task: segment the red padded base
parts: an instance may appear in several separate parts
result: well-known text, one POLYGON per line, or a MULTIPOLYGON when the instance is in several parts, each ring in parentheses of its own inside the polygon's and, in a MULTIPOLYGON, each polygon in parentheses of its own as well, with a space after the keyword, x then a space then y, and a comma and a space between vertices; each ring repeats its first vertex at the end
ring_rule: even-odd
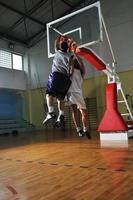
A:
POLYGON ((122 131, 127 131, 128 129, 127 125, 126 124, 118 111, 117 106, 117 98, 116 83, 111 83, 106 85, 106 111, 99 125, 98 130, 100 132, 105 132, 122 131))
POLYGON ((100 132, 112 132, 116 131, 114 132, 121 131, 126 131, 128 130, 127 126, 124 121, 123 119, 118 112, 119 111, 111 110, 106 110, 106 111, 103 118, 102 119, 99 125, 98 130, 100 132))

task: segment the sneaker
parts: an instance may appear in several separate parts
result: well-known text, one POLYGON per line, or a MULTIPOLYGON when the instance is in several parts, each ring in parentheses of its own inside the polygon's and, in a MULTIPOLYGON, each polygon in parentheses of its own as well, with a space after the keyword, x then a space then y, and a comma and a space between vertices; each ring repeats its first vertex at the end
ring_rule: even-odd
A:
POLYGON ((59 119, 59 122, 62 123, 63 123, 65 118, 64 115, 61 115, 59 119))
POLYGON ((78 130, 80 131, 77 131, 77 133, 79 137, 83 137, 84 136, 84 132, 82 130, 78 130))
POLYGON ((87 138, 90 139, 91 139, 90 133, 88 131, 84 131, 84 136, 85 134, 87 138))
POLYGON ((43 124, 45 124, 51 120, 51 119, 55 119, 56 117, 55 113, 53 112, 49 113, 47 113, 47 115, 43 122, 43 124))
POLYGON ((57 121, 56 121, 54 126, 57 128, 63 127, 65 117, 63 116, 65 115, 61 115, 57 121))

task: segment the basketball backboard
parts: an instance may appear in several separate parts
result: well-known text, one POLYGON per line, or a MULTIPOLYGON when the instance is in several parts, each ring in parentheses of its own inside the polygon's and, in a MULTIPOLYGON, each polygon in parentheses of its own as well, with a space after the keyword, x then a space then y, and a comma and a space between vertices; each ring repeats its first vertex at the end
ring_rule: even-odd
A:
POLYGON ((100 41, 102 41, 102 22, 101 15, 100 2, 95 2, 97 3, 92 4, 74 12, 58 19, 51 22, 47 24, 47 43, 48 53, 48 57, 53 57, 55 53, 55 48, 54 43, 56 38, 60 35, 66 35, 73 38, 76 42, 78 47, 83 47, 92 45, 99 42, 100 41))

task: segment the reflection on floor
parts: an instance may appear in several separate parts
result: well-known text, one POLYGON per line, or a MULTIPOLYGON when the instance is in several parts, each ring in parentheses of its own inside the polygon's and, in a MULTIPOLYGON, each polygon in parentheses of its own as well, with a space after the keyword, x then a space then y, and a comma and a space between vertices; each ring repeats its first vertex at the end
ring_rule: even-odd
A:
POLYGON ((133 192, 133 175, 132 171, 133 167, 133 139, 130 139, 128 146, 121 146, 119 145, 114 147, 108 146, 100 146, 99 135, 95 132, 91 133, 93 139, 89 140, 85 137, 80 139, 74 132, 63 132, 55 130, 54 131, 48 132, 41 131, 41 132, 24 133, 17 135, 5 135, 0 136, 0 200, 90 200, 110 200, 114 199, 121 200, 132 200, 133 192))

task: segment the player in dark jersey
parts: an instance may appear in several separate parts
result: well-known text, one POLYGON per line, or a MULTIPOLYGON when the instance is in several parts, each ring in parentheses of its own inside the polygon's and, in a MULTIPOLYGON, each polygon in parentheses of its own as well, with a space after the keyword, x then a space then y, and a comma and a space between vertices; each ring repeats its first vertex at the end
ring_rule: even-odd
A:
POLYGON ((46 92, 46 98, 48 110, 48 112, 45 119, 44 118, 43 124, 45 124, 51 119, 56 117, 54 110, 54 97, 56 97, 57 98, 59 114, 56 122, 57 127, 60 123, 62 123, 64 119, 64 101, 63 101, 71 84, 71 81, 69 77, 73 70, 73 57, 71 53, 69 51, 69 46, 67 42, 68 41, 61 41, 58 45, 53 61, 52 67, 52 71, 49 76, 48 79, 47 87, 46 92))

